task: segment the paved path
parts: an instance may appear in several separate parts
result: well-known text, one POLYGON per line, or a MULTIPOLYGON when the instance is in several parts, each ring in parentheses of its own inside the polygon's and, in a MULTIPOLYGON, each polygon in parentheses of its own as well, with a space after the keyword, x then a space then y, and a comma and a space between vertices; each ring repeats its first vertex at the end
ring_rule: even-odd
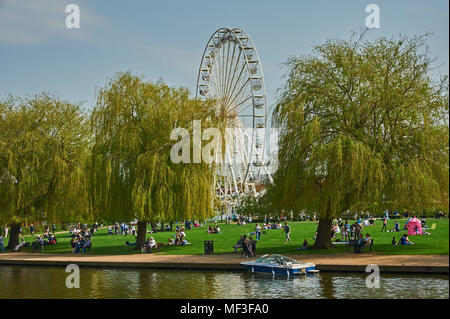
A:
MULTIPOLYGON (((30 253, 6 253, 0 255, 0 264, 33 265, 47 265, 62 266, 71 263, 75 263, 81 266, 104 267, 163 268, 207 269, 238 270, 242 269, 239 263, 244 260, 254 260, 254 258, 243 258, 238 254, 198 255, 164 255, 156 254, 113 255, 63 254, 65 255, 30 253)), ((293 258, 306 262, 314 262, 321 271, 365 271, 365 267, 369 264, 375 264, 379 266, 381 271, 394 272, 448 273, 449 263, 449 255, 386 255, 341 253, 329 255, 292 255, 293 258)))

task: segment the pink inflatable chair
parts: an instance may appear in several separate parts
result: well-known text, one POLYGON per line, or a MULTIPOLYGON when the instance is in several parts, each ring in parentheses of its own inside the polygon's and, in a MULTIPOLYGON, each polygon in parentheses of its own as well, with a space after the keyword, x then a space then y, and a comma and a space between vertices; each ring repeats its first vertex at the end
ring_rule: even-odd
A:
POLYGON ((423 234, 420 220, 416 218, 412 218, 408 223, 407 225, 408 229, 408 236, 416 235, 420 234, 421 235, 423 234))

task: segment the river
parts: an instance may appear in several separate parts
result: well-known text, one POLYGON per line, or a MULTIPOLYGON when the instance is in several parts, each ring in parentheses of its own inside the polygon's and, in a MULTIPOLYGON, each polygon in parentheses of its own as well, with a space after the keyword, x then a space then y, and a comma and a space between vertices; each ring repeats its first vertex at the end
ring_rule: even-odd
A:
POLYGON ((343 298, 374 298, 393 299, 409 298, 422 299, 449 298, 449 276, 380 274, 380 288, 367 288, 366 281, 368 274, 360 273, 321 273, 314 276, 290 278, 244 272, 222 271, 127 269, 80 268, 80 288, 66 288, 66 279, 69 275, 63 267, 19 266, 0 266, 0 298, 150 298, 196 298, 200 299, 209 298, 223 299, 244 298, 290 299, 343 298))

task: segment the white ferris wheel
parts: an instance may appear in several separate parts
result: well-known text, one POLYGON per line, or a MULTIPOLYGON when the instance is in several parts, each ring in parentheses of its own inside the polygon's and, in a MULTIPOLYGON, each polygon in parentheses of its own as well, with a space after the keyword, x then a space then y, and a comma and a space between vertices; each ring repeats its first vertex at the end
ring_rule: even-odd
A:
POLYGON ((257 51, 249 35, 239 28, 222 28, 213 33, 205 47, 198 73, 196 98, 207 99, 213 99, 216 104, 216 112, 223 120, 227 129, 226 138, 231 143, 226 143, 222 161, 216 165, 217 173, 214 182, 215 193, 220 199, 222 205, 228 209, 237 205, 243 196, 259 196, 265 190, 264 183, 273 182, 271 175, 267 168, 266 155, 266 140, 268 135, 266 93, 263 71, 257 51))

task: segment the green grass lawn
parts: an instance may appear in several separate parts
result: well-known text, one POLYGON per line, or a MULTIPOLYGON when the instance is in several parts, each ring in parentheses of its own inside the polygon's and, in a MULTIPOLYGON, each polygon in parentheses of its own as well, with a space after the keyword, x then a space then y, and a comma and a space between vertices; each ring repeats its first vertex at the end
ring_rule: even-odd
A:
MULTIPOLYGON (((404 231, 396 233, 380 232, 382 225, 381 220, 377 220, 375 226, 366 226, 363 230, 363 234, 369 233, 374 240, 373 252, 377 254, 386 254, 390 255, 401 254, 439 254, 444 255, 449 254, 449 219, 427 219, 427 224, 430 228, 433 223, 436 223, 436 230, 428 230, 432 235, 410 236, 410 240, 416 245, 400 246, 392 246, 391 241, 394 236, 399 240, 404 231)), ((229 253, 233 251, 232 247, 237 241, 240 235, 247 234, 254 230, 255 224, 251 223, 244 226, 239 226, 235 224, 220 224, 221 234, 207 234, 205 226, 186 231, 186 237, 191 244, 184 246, 166 246, 162 248, 161 254, 203 254, 203 240, 214 240, 214 254, 229 253)), ((285 235, 281 230, 266 230, 257 245, 257 256, 265 253, 300 254, 322 253, 326 254, 347 252, 345 245, 328 250, 316 250, 298 251, 305 238, 312 244, 312 238, 317 227, 317 222, 307 222, 290 222, 292 231, 291 236, 293 244, 284 244, 285 235)), ((106 229, 101 229, 94 236, 92 242, 92 248, 89 254, 105 255, 110 254, 130 254, 141 253, 125 245, 127 239, 130 243, 135 242, 134 236, 108 235, 106 229)), ((65 234, 58 234, 58 244, 54 246, 44 246, 44 253, 71 253, 69 233, 65 234)), ((173 238, 174 232, 165 231, 150 235, 158 242, 167 243, 169 237, 173 238)), ((393 229, 396 221, 390 220, 388 224, 388 229, 393 229)), ((26 242, 32 242, 35 237, 24 236, 26 242)), ((400 228, 404 227, 405 220, 399 220, 400 228)), ((349 253, 353 252, 350 247, 349 253)))

